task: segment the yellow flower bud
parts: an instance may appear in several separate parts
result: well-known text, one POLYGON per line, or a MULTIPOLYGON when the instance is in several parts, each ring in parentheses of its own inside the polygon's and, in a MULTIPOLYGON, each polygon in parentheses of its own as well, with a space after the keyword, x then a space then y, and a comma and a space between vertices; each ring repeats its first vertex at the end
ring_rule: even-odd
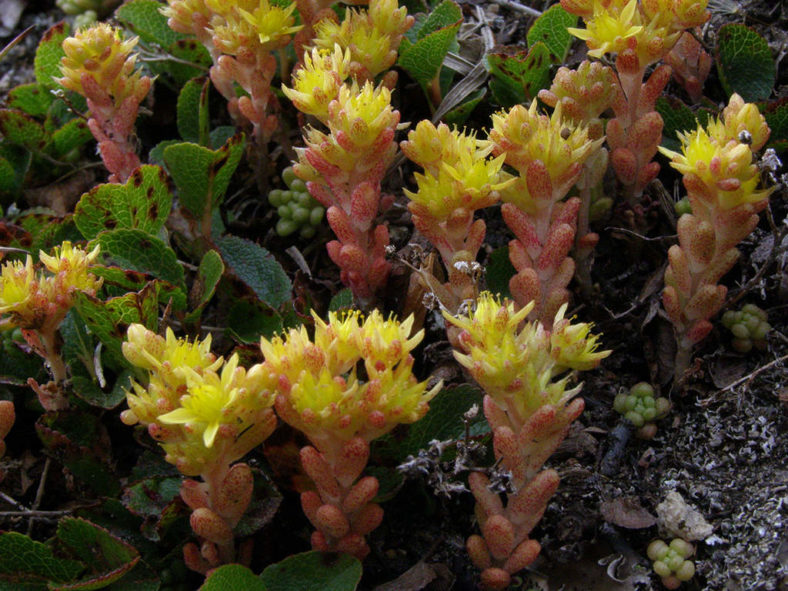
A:
POLYGON ((338 97, 340 87, 349 74, 350 54, 349 50, 342 51, 339 45, 335 44, 332 51, 325 49, 321 50, 316 48, 305 52, 302 65, 293 75, 293 87, 289 88, 283 85, 282 89, 284 93, 302 113, 313 115, 325 123, 328 113, 328 104, 338 97))

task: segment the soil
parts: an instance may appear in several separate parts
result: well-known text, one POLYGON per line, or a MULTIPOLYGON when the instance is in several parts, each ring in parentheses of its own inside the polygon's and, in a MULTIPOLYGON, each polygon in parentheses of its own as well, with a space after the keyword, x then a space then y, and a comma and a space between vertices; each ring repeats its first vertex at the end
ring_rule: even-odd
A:
MULTIPOLYGON (((597 228, 601 236, 593 270, 596 293, 593 298, 576 297, 574 314, 595 324, 607 348, 614 350, 601 369, 583 374, 586 410, 549 464, 561 474, 562 484, 533 535, 544 546, 538 561, 519 577, 513 589, 620 591, 662 588, 644 553, 650 540, 683 526, 678 518, 657 523, 657 506, 675 491, 704 518, 712 530, 696 542, 696 576, 682 589, 721 591, 788 589, 788 441, 786 437, 788 397, 788 193, 781 169, 771 176, 777 187, 759 227, 741 246, 741 264, 725 278, 732 308, 751 301, 767 311, 772 328, 766 348, 742 355, 732 351, 729 332, 719 324, 698 349, 683 392, 672 389, 673 334, 659 308, 666 249, 675 241, 675 218, 656 190, 645 195, 642 233, 626 229, 625 212, 617 211, 597 228), (615 395, 642 380, 650 381, 674 406, 651 441, 638 440, 630 425, 611 409, 615 395)), ((465 556, 464 540, 475 529, 471 494, 433 495, 423 475, 404 481, 396 497, 385 503, 385 523, 369 537, 372 553, 366 562, 362 589, 395 590, 474 590, 477 573, 465 556)), ((788 98, 788 4, 766 0, 709 2, 714 14, 701 36, 710 42, 721 25, 730 22, 747 23, 768 40, 779 67, 773 99, 788 98)), ((32 57, 41 34, 61 16, 50 2, 29 2, 13 33, 0 40, 1 45, 30 25, 35 28, 0 64, 0 96, 18 84, 32 81, 32 57)), ((506 1, 473 1, 463 4, 466 21, 473 23, 481 6, 498 44, 522 45, 532 20, 506 1)), ((288 494, 267 531, 276 541, 257 547, 269 562, 304 549, 305 522, 294 496, 288 494)), ((283 252, 287 244, 272 233, 272 218, 243 185, 229 202, 236 213, 233 232, 258 237, 271 252, 283 252)), ((299 247, 316 277, 296 279, 324 307, 329 294, 338 290, 338 276, 322 251, 301 243, 299 247)), ((10 496, 31 497, 43 465, 31 438, 31 452, 18 456, 13 466, 18 474, 3 485, 10 496)), ((435 316, 427 315, 428 351, 419 369, 426 374, 439 364, 455 382, 467 381, 449 359, 435 316)), ((403 208, 394 208, 389 220, 395 244, 402 249, 415 239, 403 208)), ((495 211, 487 215, 489 249, 506 244, 510 238, 495 211)), ((713 73, 707 84, 711 100, 725 100, 713 73)), ((468 125, 483 127, 490 114, 482 108, 468 125)), ((471 54, 480 45, 472 32, 462 46, 471 54)), ((670 191, 677 176, 663 169, 662 182, 670 191)), ((411 172, 404 168, 393 175, 399 188, 411 172)), ((64 508, 51 492, 46 509, 64 508)), ((148 137, 142 131, 143 151, 160 138, 148 137)), ((672 83, 666 92, 684 98, 682 89, 672 83)), ((37 536, 44 539, 48 525, 39 521, 37 536)), ((155 100, 174 100, 163 91, 155 100)), ((569 66, 583 58, 581 54, 571 56, 569 66)))

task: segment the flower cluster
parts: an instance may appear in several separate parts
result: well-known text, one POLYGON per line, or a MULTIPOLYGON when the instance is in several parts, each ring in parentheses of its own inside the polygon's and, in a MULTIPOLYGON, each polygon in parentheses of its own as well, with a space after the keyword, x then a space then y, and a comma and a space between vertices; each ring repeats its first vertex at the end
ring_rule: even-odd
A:
POLYGON ((587 43, 591 57, 601 57, 608 53, 617 53, 616 66, 619 82, 616 86, 617 97, 613 104, 616 117, 609 122, 606 131, 611 153, 611 162, 632 206, 647 184, 659 173, 659 165, 652 160, 661 141, 663 121, 655 109, 655 102, 670 78, 670 68, 664 65, 657 68, 643 84, 646 68, 664 58, 677 42, 684 31, 703 24, 709 17, 705 0, 561 0, 561 5, 568 11, 582 17, 586 25, 585 29, 569 28, 571 33, 587 43))
MULTIPOLYGON (((404 35, 414 23, 414 18, 408 15, 406 7, 399 7, 397 0, 370 0, 368 10, 358 10, 348 9, 341 24, 332 12, 329 17, 319 21, 315 26, 315 37, 312 42, 318 48, 330 50, 337 44, 344 50, 348 50, 351 56, 350 71, 353 77, 360 83, 374 80, 377 75, 384 72, 393 66, 397 58, 397 50, 404 35)), ((387 80, 387 86, 392 87, 396 81, 396 77, 387 80)))
POLYGON ((125 182, 140 163, 135 149, 134 128, 139 106, 148 93, 152 80, 135 68, 136 58, 132 53, 138 38, 123 39, 121 30, 100 22, 88 28, 83 29, 63 41, 64 56, 61 61, 61 72, 63 76, 58 81, 63 87, 78 93, 86 98, 90 114, 88 125, 98 143, 103 162, 110 173, 110 182, 125 182))
POLYGON ((89 267, 99 255, 99 246, 89 253, 66 241, 50 255, 40 251, 39 258, 45 270, 37 270, 29 254, 24 262, 12 261, 3 265, 0 275, 0 314, 7 315, 4 323, 20 327, 26 340, 37 353, 45 359, 51 370, 54 388, 42 389, 33 381, 29 383, 36 391, 45 410, 57 410, 68 406, 65 396, 60 390, 62 383, 66 380, 68 372, 60 355, 60 341, 58 328, 73 304, 75 292, 82 292, 92 295, 102 286, 102 280, 91 273, 89 267))
POLYGON ((572 370, 586 370, 597 366, 611 351, 598 351, 598 337, 590 333, 590 325, 583 323, 574 324, 564 317, 565 306, 560 309, 550 331, 538 322, 525 322, 533 303, 517 310, 512 301, 501 302, 489 293, 482 293, 468 316, 454 316, 444 313, 446 320, 460 329, 459 340, 461 349, 454 352, 455 357, 485 390, 484 413, 493 431, 493 446, 496 458, 511 475, 512 490, 505 506, 498 493, 491 490, 489 478, 480 472, 473 472, 468 480, 475 497, 482 535, 470 536, 466 547, 475 565, 482 569, 482 583, 488 589, 503 589, 508 586, 512 575, 532 562, 540 551, 539 543, 527 537, 540 519, 551 496, 558 486, 559 479, 555 470, 542 470, 542 465, 565 437, 571 424, 583 410, 583 399, 572 400, 580 390, 580 385, 569 388, 572 370))
POLYGON ((270 388, 277 391, 276 410, 281 418, 304 433, 314 445, 301 450, 302 464, 318 490, 302 493, 302 507, 316 530, 311 538, 314 549, 328 551, 344 551, 363 558, 369 550, 363 536, 376 528, 382 518, 382 509, 372 502, 379 485, 374 477, 359 478, 369 455, 369 442, 403 423, 414 423, 428 411, 428 402, 441 387, 441 382, 430 389, 412 375, 413 358, 411 353, 423 337, 423 330, 410 337, 413 317, 401 322, 375 311, 363 319, 357 311, 341 316, 331 312, 327 323, 315 315, 315 338, 310 339, 305 328, 291 329, 285 337, 261 340, 261 348, 265 358, 263 373, 270 388))
MULTIPOLYGON (((436 126, 424 119, 417 126, 400 145, 404 155, 424 169, 424 174, 416 173, 417 192, 405 191, 410 200, 408 207, 412 214, 414 226, 437 248, 448 271, 447 292, 451 294, 451 300, 442 302, 448 309, 455 310, 461 301, 476 298, 476 287, 474 281, 464 269, 474 262, 485 235, 485 221, 472 219, 475 211, 492 205, 500 199, 501 191, 513 183, 515 179, 503 171, 504 155, 488 159, 493 149, 491 142, 478 139, 474 134, 450 128, 442 123, 436 126)), ((431 277, 427 281, 432 285, 438 282, 431 277)))
POLYGON ((645 67, 661 59, 675 44, 683 31, 703 24, 709 17, 706 8, 707 0, 607 0, 562 0, 561 4, 568 11, 582 17, 586 25, 585 29, 570 28, 569 32, 587 43, 590 56, 599 58, 608 53, 634 52, 640 66, 645 67))
POLYGON ((575 264, 568 254, 574 243, 580 200, 575 197, 562 201, 582 173, 585 161, 598 149, 604 139, 590 140, 586 126, 577 125, 563 114, 563 102, 558 102, 552 115, 538 114, 535 100, 528 109, 518 104, 509 111, 493 115, 493 127, 489 135, 494 155, 505 155, 505 162, 517 170, 519 175, 515 182, 502 191, 502 216, 517 238, 509 244, 510 259, 518 273, 510 280, 510 290, 521 307, 534 300, 533 317, 539 319, 548 327, 560 306, 569 300, 567 286, 574 273, 575 264))
POLYGON ((266 439, 277 425, 273 409, 273 393, 264 389, 264 374, 259 363, 248 370, 238 366, 237 353, 225 360, 210 353, 211 336, 201 341, 176 338, 170 328, 163 337, 138 324, 131 324, 122 348, 124 356, 134 366, 148 372, 145 385, 133 380, 127 395, 128 409, 120 415, 127 425, 142 424, 166 452, 165 458, 187 476, 201 476, 203 482, 184 480, 180 495, 193 511, 190 521, 193 530, 203 541, 199 547, 193 542, 183 547, 186 565, 202 574, 221 564, 236 561, 233 530, 251 501, 253 477, 247 464, 232 464, 266 439))
MULTIPOLYGON (((290 93, 298 93, 296 103, 311 106, 326 105, 325 115, 321 121, 328 129, 328 134, 311 127, 304 131, 305 148, 296 148, 298 162, 294 167, 296 175, 306 182, 310 194, 327 208, 327 220, 338 239, 327 243, 328 255, 340 267, 342 281, 350 287, 355 297, 364 305, 369 305, 388 278, 390 266, 385 257, 389 238, 386 226, 373 224, 381 206, 381 181, 396 152, 394 137, 400 118, 399 112, 391 107, 391 92, 384 86, 375 87, 370 81, 360 86, 355 82, 338 86, 336 97, 330 100, 326 89, 333 89, 341 74, 323 69, 327 64, 318 52, 312 52, 312 70, 302 75, 295 74, 295 87, 290 93), (322 76, 326 83, 309 88, 306 82, 314 76, 322 76)), ((336 49, 329 64, 347 64, 341 50, 336 49)), ((311 113, 320 117, 323 111, 316 108, 311 113)))
POLYGON ((214 63, 210 71, 211 80, 228 102, 228 109, 234 118, 251 121, 259 150, 266 143, 278 125, 277 117, 272 113, 278 105, 270 83, 277 71, 277 62, 272 52, 288 44, 292 35, 302 27, 295 24, 295 3, 283 8, 266 0, 234 0, 229 2, 220 0, 168 0, 168 6, 162 9, 171 28, 179 32, 195 34, 211 53, 214 63), (245 92, 239 96, 235 88, 237 84, 245 92))
POLYGON ((122 414, 122 420, 129 425, 140 423, 146 426, 151 436, 160 442, 167 455, 166 459, 186 475, 192 476, 207 473, 216 462, 232 463, 262 442, 276 425, 272 410, 273 395, 265 390, 261 366, 257 365, 248 370, 238 366, 237 353, 226 361, 210 353, 210 335, 200 342, 177 338, 170 328, 164 338, 138 324, 132 324, 128 330, 127 340, 123 345, 123 354, 131 364, 148 372, 146 385, 132 381, 132 388, 127 395, 129 409, 122 414))
POLYGON ((770 189, 758 190, 760 179, 759 170, 753 162, 753 151, 761 148, 768 140, 770 129, 754 104, 747 104, 737 95, 733 95, 721 118, 711 120, 705 128, 699 126, 695 131, 678 135, 682 144, 681 153, 660 148, 662 152, 672 159, 671 165, 682 173, 693 213, 682 215, 677 224, 679 243, 669 249, 669 266, 665 273, 665 288, 663 292, 663 305, 674 326, 678 342, 675 375, 679 378, 688 366, 692 348, 708 334, 712 327, 709 320, 723 305, 727 289, 716 282, 737 262, 739 254, 736 245, 754 229, 758 222, 758 212, 767 205, 770 189))

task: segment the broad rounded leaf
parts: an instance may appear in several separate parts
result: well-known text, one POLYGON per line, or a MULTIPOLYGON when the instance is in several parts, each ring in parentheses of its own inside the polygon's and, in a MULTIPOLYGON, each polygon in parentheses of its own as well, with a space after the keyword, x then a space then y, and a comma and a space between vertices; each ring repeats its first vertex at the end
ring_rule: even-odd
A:
POLYGON ((752 102, 768 99, 774 87, 776 76, 776 67, 767 41, 754 30, 742 24, 726 24, 719 30, 716 58, 716 63, 722 85, 728 94, 738 93, 745 101, 752 102))
POLYGON ((200 591, 226 591, 233 590, 256 591, 267 591, 267 588, 260 578, 256 575, 248 568, 239 564, 231 564, 218 567, 208 576, 203 584, 200 588, 200 591))
POLYGON ((62 47, 62 42, 70 35, 70 27, 65 21, 61 22, 48 29, 39 43, 34 60, 34 70, 36 79, 39 85, 44 89, 50 90, 60 88, 59 84, 52 77, 61 78, 60 65, 60 59, 66 55, 62 47))
POLYGON ((554 4, 537 19, 528 31, 527 36, 528 47, 531 47, 538 42, 544 43, 552 55, 555 62, 560 63, 566 59, 574 38, 567 29, 576 26, 578 17, 569 13, 558 4, 554 4))
POLYGON ((292 555, 284 560, 265 569, 259 578, 264 582, 266 591, 354 591, 359 583, 362 573, 361 563, 355 558, 346 554, 326 554, 315 551, 292 555))
POLYGON ((261 301, 276 309, 289 300, 291 296, 291 283, 284 270, 272 255, 265 249, 246 239, 228 235, 216 241, 225 262, 241 281, 248 285, 261 301))
POLYGON ((92 239, 104 230, 136 229, 145 234, 156 235, 165 223, 172 205, 172 197, 166 175, 159 166, 143 165, 134 172, 125 184, 109 183, 99 185, 83 195, 76 207, 74 218, 77 227, 85 238, 92 239))

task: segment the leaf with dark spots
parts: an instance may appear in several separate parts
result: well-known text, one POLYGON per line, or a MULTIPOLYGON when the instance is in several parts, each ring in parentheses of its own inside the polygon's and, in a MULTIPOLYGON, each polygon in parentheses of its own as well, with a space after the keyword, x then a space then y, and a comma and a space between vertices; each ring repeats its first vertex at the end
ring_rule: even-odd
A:
POLYGON ((550 50, 541 42, 536 42, 527 53, 516 49, 491 54, 486 57, 487 68, 493 78, 490 82, 492 97, 501 106, 508 107, 515 104, 527 102, 535 97, 538 91, 549 86, 550 80, 550 50))
POLYGON ((163 172, 158 166, 144 165, 135 171, 125 185, 110 183, 100 185, 83 195, 75 209, 75 223, 85 238, 93 239, 102 231, 124 228, 134 228, 153 235, 157 234, 165 222, 172 206, 172 194, 163 172))

